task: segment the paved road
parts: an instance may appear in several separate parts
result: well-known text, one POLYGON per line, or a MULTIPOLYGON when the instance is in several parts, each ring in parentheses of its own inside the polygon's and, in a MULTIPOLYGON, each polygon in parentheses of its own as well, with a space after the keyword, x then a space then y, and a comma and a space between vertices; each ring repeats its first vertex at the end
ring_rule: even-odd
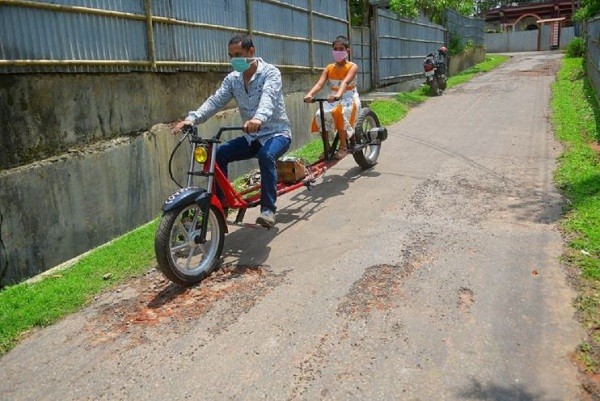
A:
POLYGON ((412 110, 402 122, 391 126, 379 163, 372 171, 361 172, 350 157, 338 164, 315 189, 281 197, 277 230, 235 230, 226 239, 226 266, 201 285, 185 291, 167 283, 154 270, 114 292, 101 295, 91 307, 51 327, 31 334, 22 344, 0 360, 0 399, 5 400, 416 400, 580 400, 577 372, 569 358, 582 337, 571 304, 574 295, 558 262, 563 244, 557 227, 562 201, 551 180, 560 149, 548 123, 550 87, 560 60, 559 54, 519 54, 506 64, 412 110))

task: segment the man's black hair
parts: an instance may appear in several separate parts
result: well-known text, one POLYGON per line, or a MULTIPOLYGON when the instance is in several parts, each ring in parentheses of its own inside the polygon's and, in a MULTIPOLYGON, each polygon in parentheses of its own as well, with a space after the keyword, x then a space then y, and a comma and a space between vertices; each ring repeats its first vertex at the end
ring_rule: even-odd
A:
POLYGON ((248 50, 253 47, 254 47, 252 39, 250 35, 241 33, 242 34, 237 34, 229 40, 229 45, 234 45, 240 43, 241 43, 243 49, 248 50))
POLYGON ((341 35, 337 37, 336 38, 332 43, 332 47, 333 46, 337 43, 341 43, 345 48, 349 48, 350 47, 350 43, 348 38, 342 35, 341 35))

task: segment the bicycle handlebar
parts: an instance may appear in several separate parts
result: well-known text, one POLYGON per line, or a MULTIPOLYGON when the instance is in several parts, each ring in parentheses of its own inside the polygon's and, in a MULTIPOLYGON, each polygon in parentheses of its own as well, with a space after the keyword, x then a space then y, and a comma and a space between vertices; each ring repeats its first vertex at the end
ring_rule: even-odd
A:
MULTIPOLYGON (((312 100, 308 103, 323 102, 328 101, 328 98, 312 98, 312 100)), ((334 101, 339 101, 340 99, 340 97, 336 97, 338 96, 334 97, 334 101)))
POLYGON ((217 133, 214 137, 214 139, 219 140, 222 133, 228 131, 236 131, 240 130, 245 132, 244 129, 244 127, 221 127, 217 133))

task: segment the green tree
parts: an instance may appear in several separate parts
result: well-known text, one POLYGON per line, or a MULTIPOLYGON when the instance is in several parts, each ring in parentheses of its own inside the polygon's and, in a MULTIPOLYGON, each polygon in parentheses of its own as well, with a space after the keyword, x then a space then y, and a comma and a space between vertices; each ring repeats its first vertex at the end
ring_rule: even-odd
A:
POLYGON ((390 0, 390 9, 401 17, 410 18, 418 17, 419 9, 417 2, 421 0, 390 0))
POLYGON ((351 24, 353 26, 363 26, 368 25, 369 11, 369 0, 350 0, 350 4, 351 24))
POLYGON ((417 16, 420 10, 433 22, 440 24, 443 22, 443 17, 445 8, 450 8, 463 15, 468 16, 472 16, 475 11, 475 0, 390 0, 390 9, 402 17, 413 18, 417 16))
POLYGON ((575 20, 581 21, 592 18, 600 14, 600 0, 580 0, 580 8, 575 12, 574 17, 575 20))

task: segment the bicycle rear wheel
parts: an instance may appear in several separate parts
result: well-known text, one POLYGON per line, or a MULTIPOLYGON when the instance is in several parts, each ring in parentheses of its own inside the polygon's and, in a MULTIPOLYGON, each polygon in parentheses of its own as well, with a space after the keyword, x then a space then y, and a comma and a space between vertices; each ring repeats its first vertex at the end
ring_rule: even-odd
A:
POLYGON ((353 136, 350 140, 353 147, 360 148, 353 152, 354 159, 361 168, 366 169, 373 167, 377 162, 380 153, 381 145, 381 141, 378 139, 372 139, 369 134, 370 129, 381 127, 378 117, 372 110, 367 107, 363 107, 360 111, 355 126, 355 132, 353 136))

